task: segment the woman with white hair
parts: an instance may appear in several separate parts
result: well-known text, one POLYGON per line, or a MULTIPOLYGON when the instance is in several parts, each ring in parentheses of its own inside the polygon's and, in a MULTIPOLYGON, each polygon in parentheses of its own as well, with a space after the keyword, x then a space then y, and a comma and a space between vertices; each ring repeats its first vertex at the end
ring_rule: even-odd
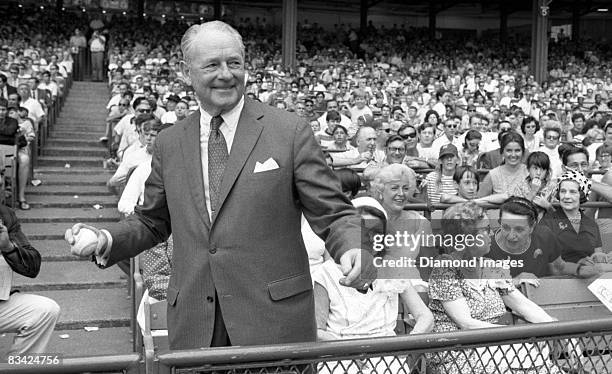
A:
MULTIPOLYGON (((339 282, 343 275, 338 265, 331 259, 324 262, 317 272, 313 274, 317 335, 319 340, 337 340, 394 336, 400 301, 403 305, 405 311, 410 313, 416 322, 410 334, 430 332, 433 325, 433 315, 409 281, 393 279, 381 279, 380 273, 366 293, 353 288, 342 286, 339 282)), ((380 260, 385 257, 385 249, 376 247, 375 237, 384 235, 386 231, 387 214, 381 205, 371 197, 361 197, 352 201, 363 219, 362 248, 372 251, 374 259, 380 260)), ((388 372, 410 372, 411 363, 399 357, 383 357, 364 360, 348 360, 328 362, 318 368, 317 373, 343 373, 388 372)))
MULTIPOLYGON (((436 246, 432 243, 427 243, 427 238, 432 236, 432 232, 430 222, 418 213, 410 210, 403 210, 416 189, 416 173, 407 166, 402 164, 392 164, 382 168, 378 173, 371 184, 371 193, 373 198, 377 200, 388 214, 387 227, 387 234, 393 235, 400 234, 402 238, 409 238, 398 242, 387 248, 387 256, 396 259, 416 259, 420 252, 431 254, 431 249, 426 249, 436 246)), ((407 266, 393 269, 382 269, 386 271, 392 272, 396 275, 387 278, 395 278, 410 279, 414 281, 422 280, 417 266, 407 266)))

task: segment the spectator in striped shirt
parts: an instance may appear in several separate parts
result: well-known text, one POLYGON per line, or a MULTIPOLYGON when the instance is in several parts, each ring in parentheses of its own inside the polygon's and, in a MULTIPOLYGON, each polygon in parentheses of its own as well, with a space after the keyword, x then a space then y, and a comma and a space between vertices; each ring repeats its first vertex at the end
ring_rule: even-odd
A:
POLYGON ((452 144, 447 144, 440 148, 439 157, 440 164, 436 170, 428 174, 426 178, 427 196, 429 203, 434 204, 440 203, 440 198, 442 194, 457 195, 457 187, 453 177, 459 161, 458 149, 452 144))

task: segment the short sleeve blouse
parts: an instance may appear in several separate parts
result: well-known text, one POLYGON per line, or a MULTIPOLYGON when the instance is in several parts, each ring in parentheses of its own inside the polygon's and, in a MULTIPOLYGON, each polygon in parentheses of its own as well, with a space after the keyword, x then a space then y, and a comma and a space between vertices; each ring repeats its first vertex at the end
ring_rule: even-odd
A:
MULTIPOLYGON (((429 284, 429 295, 430 301, 429 306, 434 316, 434 332, 459 330, 459 326, 449 317, 443 306, 443 302, 456 300, 463 297, 466 301, 472 318, 491 323, 496 323, 499 318, 506 313, 506 309, 502 297, 516 290, 508 273, 504 273, 501 279, 480 280, 480 285, 473 281, 465 278, 460 268, 450 267, 436 267, 432 272, 429 284)), ((454 259, 447 255, 437 256, 437 259, 454 259)))

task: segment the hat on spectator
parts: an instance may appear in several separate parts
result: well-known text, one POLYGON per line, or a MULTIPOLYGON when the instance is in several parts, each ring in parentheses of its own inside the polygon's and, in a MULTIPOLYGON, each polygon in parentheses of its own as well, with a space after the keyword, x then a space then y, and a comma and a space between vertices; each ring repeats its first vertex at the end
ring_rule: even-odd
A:
POLYGON ((587 201, 590 194, 591 190, 592 181, 588 178, 582 173, 578 171, 570 169, 568 169, 559 177, 557 187, 557 191, 559 190, 562 182, 568 180, 576 182, 578 184, 581 195, 580 203, 583 203, 587 201))
POLYGON ((167 101, 169 101, 177 103, 181 101, 180 97, 177 97, 179 96, 172 94, 174 95, 169 95, 167 99, 167 101))
POLYGON ((383 207, 378 201, 371 197, 367 196, 362 196, 364 197, 359 197, 352 200, 352 203, 354 207, 359 208, 357 207, 367 206, 372 207, 376 209, 381 211, 385 216, 385 218, 389 218, 388 217, 387 213, 383 207))
POLYGON ((439 159, 440 159, 445 156, 450 155, 454 155, 452 156, 458 157, 458 151, 456 147, 452 144, 448 144, 441 147, 439 153, 439 159))

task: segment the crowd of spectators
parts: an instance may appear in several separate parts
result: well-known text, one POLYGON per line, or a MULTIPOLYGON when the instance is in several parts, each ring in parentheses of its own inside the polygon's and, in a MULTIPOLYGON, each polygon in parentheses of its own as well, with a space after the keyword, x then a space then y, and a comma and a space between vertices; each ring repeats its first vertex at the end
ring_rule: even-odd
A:
POLYGON ((88 21, 87 17, 68 13, 58 13, 50 9, 19 6, 15 5, 0 9, 0 15, 3 21, 0 25, 0 122, 3 124, 0 129, 0 144, 7 146, 18 146, 18 184, 16 193, 19 209, 29 209, 25 194, 25 187, 31 176, 33 143, 37 135, 49 119, 49 111, 60 99, 64 93, 67 78, 73 69, 73 59, 69 42, 71 30, 86 26, 88 21))
MULTIPOLYGON (((500 203, 510 196, 523 196, 534 200, 544 209, 551 209, 555 182, 571 165, 565 165, 559 148, 580 147, 587 150, 588 164, 583 171, 605 173, 610 164, 612 87, 611 54, 606 44, 584 40, 577 42, 564 38, 550 42, 549 79, 537 83, 529 73, 529 38, 516 35, 503 44, 491 38, 476 38, 463 35, 435 40, 427 39, 427 30, 395 25, 390 27, 369 25, 363 33, 342 23, 328 31, 306 20, 298 25, 298 66, 293 70, 282 67, 280 52, 280 29, 259 18, 242 18, 234 25, 246 37, 247 96, 291 112, 309 122, 332 167, 353 169, 359 172, 366 186, 386 165, 400 163, 417 172, 408 202, 457 202, 469 200, 500 203), (485 178, 477 169, 492 170, 485 178)), ((139 19, 122 22, 116 19, 109 22, 108 77, 113 95, 109 102, 109 128, 113 127, 118 161, 137 138, 129 123, 136 113, 153 113, 164 123, 172 123, 199 108, 193 90, 185 84, 179 65, 181 60, 180 37, 188 25, 184 21, 139 19)))
MULTIPOLYGON (((591 212, 579 208, 587 199, 611 201, 612 172, 608 172, 612 158, 612 78, 610 49, 593 41, 572 42, 564 38, 550 44, 549 79, 538 83, 528 72, 528 39, 517 36, 504 44, 485 38, 451 37, 429 41, 426 30, 393 25, 367 28, 361 32, 343 24, 327 30, 305 21, 298 25, 298 66, 293 70, 281 66, 280 29, 261 19, 242 19, 235 23, 246 45, 247 96, 293 113, 310 124, 331 168, 336 168, 346 193, 353 199, 358 191, 370 200, 353 202, 364 217, 378 219, 383 232, 491 234, 489 244, 461 250, 424 245, 412 250, 395 246, 384 250, 391 258, 444 255, 451 259, 488 257, 500 260, 510 257, 525 262, 521 270, 511 269, 508 282, 470 282, 483 274, 466 274, 459 270, 416 269, 404 277, 414 282, 377 282, 372 295, 337 289, 338 272, 315 237, 307 236, 307 221, 302 229, 311 260, 317 307, 317 325, 321 340, 393 335, 394 312, 377 321, 363 319, 373 313, 363 305, 383 311, 396 310, 398 298, 416 318, 413 333, 495 326, 507 306, 532 323, 554 320, 539 307, 527 301, 515 288, 523 282, 538 286, 540 277, 555 275, 590 277, 611 270, 612 257, 606 254, 612 239, 612 208, 591 212), (446 212, 440 225, 415 212, 404 209, 406 203, 459 203, 446 212), (491 231, 482 203, 500 204, 498 229, 491 231), (429 290, 429 310, 416 296, 416 290, 429 290), (351 311, 336 308, 346 300, 356 303, 351 311), (352 321, 348 333, 338 321, 352 321)), ((200 108, 192 88, 185 84, 180 67, 180 38, 188 25, 181 21, 114 17, 108 20, 105 30, 107 73, 111 96, 108 103, 107 134, 102 140, 109 143, 109 163, 118 167, 108 184, 121 198, 119 210, 128 216, 141 201, 157 133, 200 108)), ((46 71, 61 91, 60 77, 72 69, 68 43, 28 38, 2 49, 0 71, 7 71, 8 83, 32 83, 39 75, 42 82, 50 86, 46 71)), ((172 240, 144 254, 145 271, 151 297, 164 300, 172 255, 172 240)), ((432 366, 451 371, 456 358, 428 357, 432 366)), ((20 90, 21 100, 30 96, 20 90)))

